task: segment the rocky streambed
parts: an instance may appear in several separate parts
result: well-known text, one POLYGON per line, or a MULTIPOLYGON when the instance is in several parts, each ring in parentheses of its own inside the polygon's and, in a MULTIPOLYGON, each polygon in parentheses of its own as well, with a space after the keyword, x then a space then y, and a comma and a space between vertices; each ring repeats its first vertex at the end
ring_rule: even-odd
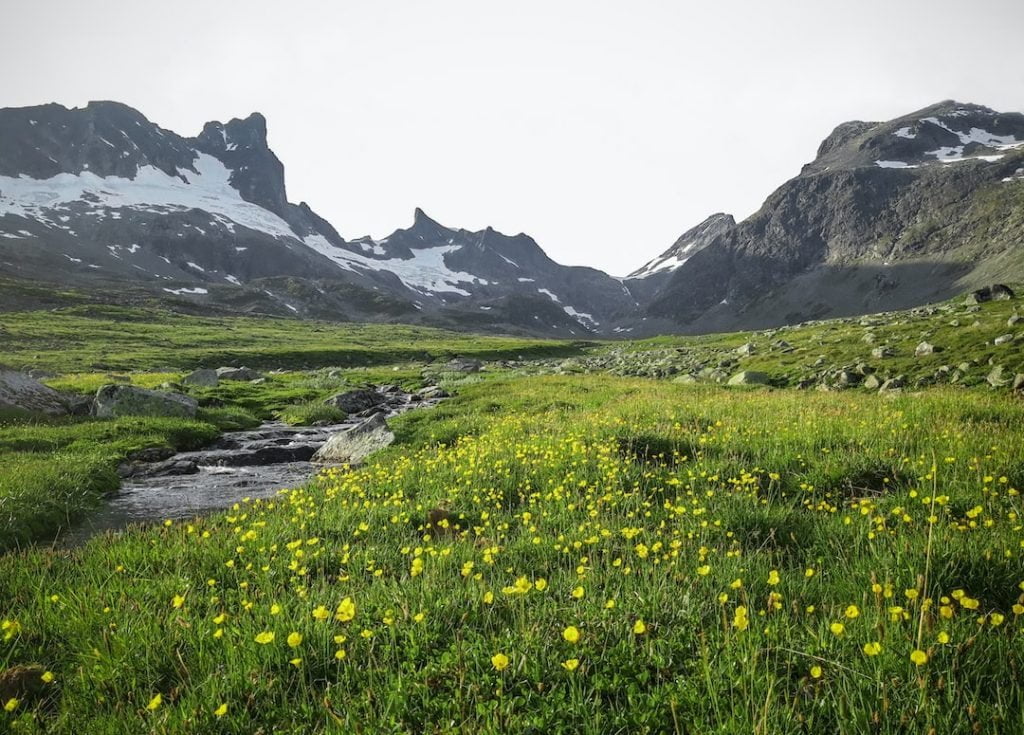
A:
POLYGON ((197 451, 174 453, 152 450, 141 453, 119 466, 122 481, 121 490, 76 526, 64 533, 58 542, 65 547, 77 546, 98 533, 119 530, 134 523, 190 518, 230 507, 245 498, 271 497, 281 489, 300 485, 311 479, 324 464, 346 462, 346 455, 337 453, 351 436, 358 444, 378 448, 389 443, 386 419, 414 409, 433 407, 447 396, 442 390, 432 389, 410 394, 394 386, 376 386, 336 397, 338 403, 361 408, 342 423, 320 426, 291 426, 278 422, 268 422, 255 429, 225 433, 209 446, 197 451), (328 445, 335 451, 326 453, 320 451, 328 445))

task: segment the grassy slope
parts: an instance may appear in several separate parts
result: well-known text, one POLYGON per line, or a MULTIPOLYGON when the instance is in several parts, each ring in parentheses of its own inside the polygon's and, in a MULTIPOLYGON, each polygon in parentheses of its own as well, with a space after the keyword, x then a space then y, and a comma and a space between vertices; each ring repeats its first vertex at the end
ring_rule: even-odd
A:
POLYGON ((599 376, 498 378, 464 386, 452 402, 395 420, 399 443, 362 471, 330 474, 312 486, 191 523, 133 531, 121 539, 100 538, 74 553, 29 552, 0 558, 0 616, 15 633, 0 643, 0 666, 37 663, 56 674, 49 702, 27 703, 5 718, 25 732, 768 732, 1020 732, 1024 726, 1024 640, 1021 629, 1021 487, 1024 482, 1024 406, 1003 394, 939 391, 888 398, 856 392, 835 394, 732 390, 599 376), (461 530, 431 534, 422 527, 428 508, 447 507, 461 530), (334 616, 346 597, 354 603, 354 619, 334 616), (930 659, 919 667, 909 657, 918 648, 930 659), (510 664, 499 672, 491 659, 500 652, 510 664), (868 657, 861 647, 878 642, 882 653, 868 657), (580 629, 578 642, 565 639, 568 625, 580 629))
POLYGON ((865 363, 882 377, 908 376, 910 386, 948 383, 952 373, 938 374, 939 367, 971 363, 960 382, 968 386, 984 384, 986 375, 996 363, 1004 366, 1009 374, 1024 372, 1024 322, 1008 326, 1009 317, 1022 312, 1020 300, 991 302, 973 307, 964 306, 962 299, 919 309, 864 317, 865 327, 859 318, 823 321, 762 332, 744 332, 693 337, 669 336, 607 345, 589 351, 589 361, 603 370, 613 355, 626 355, 619 372, 626 374, 655 374, 672 364, 679 374, 694 372, 701 366, 716 366, 725 361, 732 363, 724 369, 728 375, 743 370, 766 371, 779 386, 792 386, 807 378, 815 378, 826 370, 865 363), (938 352, 921 357, 915 356, 915 347, 924 340, 939 347, 938 352), (885 345, 894 350, 892 357, 872 358, 872 348, 885 345), (992 341, 1005 333, 1019 335, 1014 342, 997 346, 992 341), (755 345, 755 354, 743 357, 734 350, 748 342, 755 345), (794 349, 786 352, 771 346, 777 339, 787 341, 794 349), (815 366, 817 359, 823 358, 823 365, 815 366))

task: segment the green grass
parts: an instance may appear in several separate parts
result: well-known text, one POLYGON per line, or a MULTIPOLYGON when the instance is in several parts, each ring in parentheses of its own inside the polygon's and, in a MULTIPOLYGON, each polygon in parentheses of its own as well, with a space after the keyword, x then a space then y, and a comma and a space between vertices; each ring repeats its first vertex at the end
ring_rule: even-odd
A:
POLYGON ((0 635, 0 668, 34 664, 55 674, 49 697, 22 703, 2 721, 22 732, 422 732, 1018 733, 1024 726, 1022 599, 1022 513, 1024 405, 1001 393, 940 390, 888 398, 859 392, 742 391, 604 376, 498 377, 461 385, 458 396, 433 409, 406 414, 393 422, 399 441, 359 471, 328 473, 307 487, 195 521, 131 530, 121 538, 102 537, 73 552, 30 551, 0 557, 0 617, 11 636, 0 635), (426 528, 428 510, 446 510, 447 528, 426 528), (881 643, 877 657, 864 654, 866 643, 881 643), (923 666, 910 660, 915 649, 928 655, 923 666), (510 664, 499 670, 491 660, 500 653, 510 664), (581 633, 574 643, 564 635, 570 625, 581 633))
POLYGON ((587 343, 467 334, 425 327, 398 325, 341 324, 266 317, 210 317, 188 316, 154 308, 81 305, 46 311, 0 312, 0 353, 7 364, 16 369, 41 369, 60 373, 169 369, 180 370, 242 364, 258 368, 312 369, 327 366, 346 368, 414 361, 444 360, 458 355, 489 359, 507 359, 578 354, 587 343))
POLYGON ((670 377, 724 364, 723 370, 728 376, 745 369, 767 373, 778 386, 794 386, 804 379, 835 385, 835 380, 821 377, 823 372, 864 363, 881 378, 906 376, 909 387, 950 384, 955 373, 957 385, 987 387, 986 377, 995 364, 1003 365, 1011 376, 1024 372, 1024 323, 1008 326, 1008 318, 1022 311, 1019 300, 991 302, 974 307, 966 307, 961 296, 949 302, 913 310, 863 317, 869 326, 861 325, 861 317, 825 321, 771 330, 699 336, 667 336, 602 346, 590 351, 591 357, 581 361, 583 365, 624 374, 670 377), (914 349, 924 340, 940 348, 934 354, 918 357, 914 349), (892 357, 873 358, 872 348, 884 345, 893 349, 892 357), (747 342, 756 345, 754 354, 742 357, 734 350, 747 342), (1021 335, 1014 342, 997 346, 992 341, 1003 334, 1021 335), (786 352, 771 345, 781 339, 792 347, 786 352), (618 367, 608 358, 618 354, 625 357, 618 367), (967 363, 966 370, 956 370, 961 363, 967 363), (944 365, 953 369, 948 372, 939 371, 944 365), (824 358, 821 366, 815 365, 819 358, 824 358), (873 334, 873 342, 864 338, 873 334))
POLYGON ((202 421, 162 418, 127 418, 112 420, 86 420, 17 421, 0 423, 0 551, 53 537, 60 528, 65 528, 97 504, 102 496, 117 490, 119 482, 115 466, 132 452, 153 447, 164 447, 182 451, 200 447, 217 436, 228 414, 207 414, 202 421))

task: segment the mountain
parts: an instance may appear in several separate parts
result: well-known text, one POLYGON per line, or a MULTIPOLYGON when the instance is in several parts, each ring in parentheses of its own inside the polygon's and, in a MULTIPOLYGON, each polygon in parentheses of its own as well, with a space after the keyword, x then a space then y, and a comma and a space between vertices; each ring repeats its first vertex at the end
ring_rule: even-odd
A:
POLYGON ((563 266, 549 259, 533 239, 523 234, 508 236, 489 229, 478 232, 445 228, 417 208, 412 226, 380 240, 361 238, 348 241, 305 203, 288 202, 283 165, 268 146, 266 121, 259 113, 225 123, 209 122, 195 138, 185 138, 155 125, 134 109, 115 102, 96 102, 72 110, 56 104, 0 110, 0 274, 68 284, 127 289, 244 311, 305 315, 323 318, 423 322, 480 329, 562 335, 615 334, 645 320, 641 307, 621 281, 594 269, 563 266))
POLYGON ((669 249, 627 276, 625 280, 629 289, 641 303, 645 303, 658 294, 671 279, 671 275, 697 253, 704 249, 719 236, 727 232, 736 226, 735 219, 730 214, 716 213, 681 235, 669 249))
POLYGON ((941 299, 994 280, 1024 280, 1024 114, 997 112, 986 107, 947 101, 885 123, 849 122, 840 125, 823 141, 813 162, 769 196, 757 213, 716 236, 674 270, 646 307, 649 315, 671 320, 680 331, 701 332, 759 328, 814 319, 903 308, 941 299))
POLYGON ((823 141, 814 160, 770 195, 757 213, 738 223, 729 214, 715 214, 683 233, 667 251, 620 280, 592 268, 563 266, 551 260, 529 235, 447 228, 417 209, 410 226, 381 239, 347 239, 307 204, 288 201, 283 165, 267 144, 267 121, 257 113, 225 123, 211 121, 192 139, 161 128, 132 108, 115 102, 95 102, 72 110, 56 104, 0 110, 0 276, 92 288, 121 300, 162 300, 180 309, 293 315, 325 319, 422 323, 477 330, 562 336, 646 336, 657 333, 737 330, 915 306, 993 281, 1024 278, 1024 115, 947 101, 888 122, 846 122, 823 141))

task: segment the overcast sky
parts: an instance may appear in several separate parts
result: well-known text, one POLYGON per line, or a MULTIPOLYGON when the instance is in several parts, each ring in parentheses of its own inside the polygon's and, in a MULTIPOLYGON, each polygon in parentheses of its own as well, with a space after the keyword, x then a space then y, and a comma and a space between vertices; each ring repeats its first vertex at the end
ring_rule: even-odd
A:
POLYGON ((851 119, 888 119, 950 97, 1015 112, 1024 108, 1024 0, 856 0, 750 0, 746 1, 572 0, 457 1, 147 0, 0 0, 0 107, 56 102, 75 107, 97 98, 125 101, 165 128, 195 136, 206 120, 242 117, 255 110, 267 115, 270 144, 285 164, 289 198, 306 201, 347 237, 385 234, 410 224, 416 205, 447 226, 529 233, 559 262, 592 265, 621 276, 667 248, 679 234, 715 211, 747 217, 779 183, 796 174, 836 123, 851 119))

